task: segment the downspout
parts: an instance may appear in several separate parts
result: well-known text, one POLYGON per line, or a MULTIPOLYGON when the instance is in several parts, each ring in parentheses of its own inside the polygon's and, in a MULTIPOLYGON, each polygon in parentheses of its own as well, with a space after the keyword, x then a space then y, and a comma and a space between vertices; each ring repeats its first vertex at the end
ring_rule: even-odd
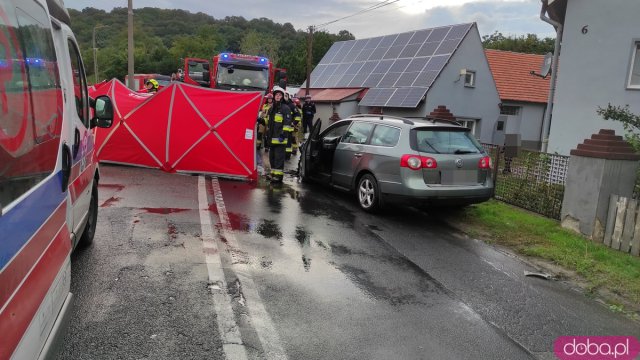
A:
POLYGON ((556 29, 556 37, 552 62, 552 68, 550 88, 547 104, 543 121, 543 127, 542 150, 543 154, 547 152, 551 122, 551 117, 555 92, 558 66, 558 60, 560 51, 563 32, 563 24, 553 20, 546 16, 547 9, 548 7, 547 0, 542 0, 542 6, 540 16, 541 20, 550 24, 556 29))

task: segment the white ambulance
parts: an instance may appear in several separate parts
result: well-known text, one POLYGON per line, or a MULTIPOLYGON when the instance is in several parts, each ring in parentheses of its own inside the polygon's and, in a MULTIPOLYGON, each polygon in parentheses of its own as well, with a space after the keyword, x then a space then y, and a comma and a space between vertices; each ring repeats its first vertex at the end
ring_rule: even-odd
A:
POLYGON ((37 359, 55 356, 55 348, 63 336, 65 324, 69 317, 72 295, 70 291, 70 253, 79 244, 91 244, 96 229, 99 172, 95 155, 93 127, 110 127, 113 115, 109 97, 89 98, 85 73, 78 45, 68 25, 70 20, 62 0, 0 0, 0 359, 37 359))

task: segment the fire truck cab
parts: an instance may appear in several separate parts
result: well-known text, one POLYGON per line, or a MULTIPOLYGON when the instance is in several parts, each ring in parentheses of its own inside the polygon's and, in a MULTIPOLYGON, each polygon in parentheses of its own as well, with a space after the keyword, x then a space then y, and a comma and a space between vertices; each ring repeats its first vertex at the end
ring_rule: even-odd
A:
POLYGON ((70 20, 62 0, 0 0, 0 45, 3 50, 0 56, 0 359, 37 359, 51 357, 62 337, 72 301, 70 290, 70 253, 79 244, 91 244, 95 233, 98 207, 98 166, 94 150, 94 126, 111 127, 113 108, 107 96, 89 99, 87 81, 78 44, 69 26, 70 20))
POLYGON ((229 53, 222 53, 217 55, 210 61, 205 59, 189 58, 185 59, 183 74, 183 81, 187 83, 224 90, 241 91, 258 91, 269 92, 276 83, 286 89, 286 70, 274 67, 268 58, 259 56, 229 53))

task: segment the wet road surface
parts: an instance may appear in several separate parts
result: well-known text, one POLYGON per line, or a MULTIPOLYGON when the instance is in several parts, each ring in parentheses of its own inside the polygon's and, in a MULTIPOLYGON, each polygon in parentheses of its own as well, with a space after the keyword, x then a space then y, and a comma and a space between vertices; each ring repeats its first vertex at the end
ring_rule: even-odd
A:
POLYGON ((76 297, 73 318, 60 359, 486 359, 553 359, 553 341, 560 335, 639 335, 640 325, 611 312, 560 283, 525 277, 524 270, 533 270, 518 259, 478 241, 464 237, 425 213, 409 208, 394 207, 380 215, 364 214, 350 195, 317 186, 297 183, 290 175, 283 186, 244 183, 206 177, 173 175, 151 170, 102 165, 98 228, 93 246, 75 253, 72 259, 72 291, 76 297))

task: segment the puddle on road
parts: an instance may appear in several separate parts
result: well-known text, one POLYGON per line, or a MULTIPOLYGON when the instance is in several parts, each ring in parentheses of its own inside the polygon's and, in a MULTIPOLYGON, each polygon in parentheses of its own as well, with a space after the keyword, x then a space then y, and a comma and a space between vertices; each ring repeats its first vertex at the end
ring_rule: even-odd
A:
POLYGON ((310 244, 310 232, 309 232, 302 226, 297 226, 295 232, 295 237, 299 244, 303 247, 308 247, 310 244))
POLYGON ((273 220, 262 219, 257 228, 255 232, 266 238, 270 238, 278 240, 282 240, 283 235, 279 225, 273 220))
POLYGON ((371 275, 365 270, 349 265, 342 265, 335 267, 343 273, 359 288, 369 297, 374 300, 381 300, 389 302, 392 306, 405 305, 426 305, 426 303, 419 300, 415 294, 407 293, 404 289, 399 286, 393 287, 386 287, 377 285, 373 280, 371 275))

